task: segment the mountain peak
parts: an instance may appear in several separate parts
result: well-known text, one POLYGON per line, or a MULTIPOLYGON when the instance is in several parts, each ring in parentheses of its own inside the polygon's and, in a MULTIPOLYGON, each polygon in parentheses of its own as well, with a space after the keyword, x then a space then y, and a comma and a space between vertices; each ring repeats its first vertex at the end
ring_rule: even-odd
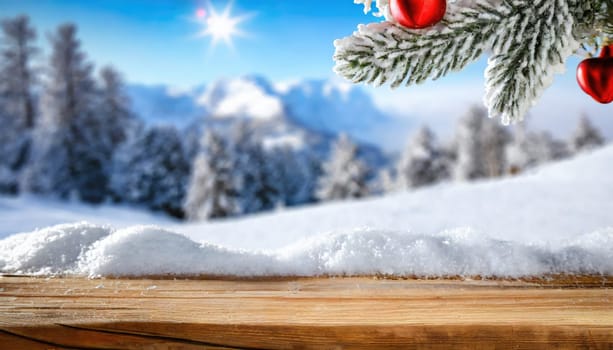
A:
POLYGON ((266 79, 256 76, 249 76, 239 78, 218 80, 209 87, 205 91, 197 100, 198 104, 208 109, 210 117, 223 119, 230 118, 240 118, 260 120, 270 120, 279 118, 284 115, 284 106, 282 101, 275 93, 270 83, 266 79))
POLYGON ((158 121, 151 116, 159 109, 163 110, 165 120, 184 120, 186 115, 216 119, 242 118, 257 121, 275 121, 283 119, 311 130, 333 135, 344 132, 357 139, 376 144, 381 142, 381 133, 388 131, 393 123, 392 118, 378 109, 369 93, 355 85, 333 79, 309 79, 285 82, 272 82, 264 76, 256 75, 246 75, 235 78, 220 79, 205 87, 200 87, 191 93, 167 94, 169 90, 156 87, 155 93, 143 91, 144 87, 138 89, 138 104, 135 104, 136 110, 144 119, 158 121), (173 115, 175 102, 180 108, 176 108, 177 116, 173 115), (193 111, 187 107, 191 104, 193 111))

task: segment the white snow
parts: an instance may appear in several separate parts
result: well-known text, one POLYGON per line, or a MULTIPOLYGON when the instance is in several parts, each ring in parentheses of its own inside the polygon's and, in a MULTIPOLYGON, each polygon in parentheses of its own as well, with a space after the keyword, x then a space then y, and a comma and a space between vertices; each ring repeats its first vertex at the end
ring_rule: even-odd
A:
POLYGON ((81 223, 57 226, 32 233, 12 236, 0 243, 0 271, 12 273, 50 274, 56 273, 94 276, 157 275, 181 274, 186 275, 227 275, 250 276, 291 275, 307 276, 320 275, 373 275, 377 274, 407 276, 413 275, 440 276, 472 275, 512 277, 561 273, 613 274, 613 263, 609 253, 613 250, 613 229, 583 236, 556 249, 543 246, 537 246, 493 240, 466 229, 459 229, 435 235, 418 235, 372 230, 356 230, 345 233, 321 235, 285 248, 267 252, 251 252, 228 249, 208 243, 197 243, 182 235, 154 227, 137 226, 121 230, 81 223))
POLYGON ((90 249, 91 245, 108 235, 110 231, 110 227, 98 226, 84 223, 60 225, 38 231, 31 234, 18 234, 0 242, 0 266, 2 271, 35 271, 42 274, 64 271, 72 268, 74 263, 82 253, 90 249))
POLYGON ((205 91, 198 101, 199 104, 207 107, 214 117, 219 118, 233 118, 237 117, 260 120, 267 120, 279 118, 284 115, 284 109, 283 102, 269 90, 267 86, 262 86, 252 79, 235 79, 231 80, 221 80, 217 82, 210 88, 205 91))
POLYGON ((309 208, 287 210, 235 220, 190 224, 183 224, 132 209, 107 206, 96 208, 25 197, 16 199, 0 198, 0 237, 7 236, 0 244, 0 273, 71 273, 83 275, 197 274, 250 275, 291 275, 350 274, 519 276, 566 272, 613 275, 613 144, 602 149, 516 177, 469 184, 449 184, 362 201, 333 203, 309 208), (85 220, 96 224, 76 223, 35 230, 34 228, 85 220))
POLYGON ((297 133, 289 134, 277 136, 273 136, 265 137, 262 142, 263 143, 263 147, 267 150, 278 148, 288 147, 294 150, 302 150, 305 146, 305 141, 303 136, 297 133))

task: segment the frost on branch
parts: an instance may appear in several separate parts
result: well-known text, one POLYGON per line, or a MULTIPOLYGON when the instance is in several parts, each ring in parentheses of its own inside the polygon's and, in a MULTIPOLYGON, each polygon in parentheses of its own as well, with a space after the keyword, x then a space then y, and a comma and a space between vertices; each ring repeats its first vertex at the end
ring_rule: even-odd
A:
MULTIPOLYGON (((588 35, 585 28, 592 28, 595 18, 594 14, 602 8, 602 0, 536 0, 532 1, 518 0, 493 1, 489 0, 460 0, 449 4, 447 13, 442 23, 428 30, 410 30, 389 22, 360 25, 352 36, 335 41, 335 72, 356 83, 365 83, 380 85, 388 83, 393 87, 416 84, 431 79, 437 79, 452 71, 458 71, 477 59, 485 52, 490 54, 486 76, 486 93, 485 102, 492 117, 500 117, 505 124, 522 120, 526 112, 537 100, 545 89, 552 83, 554 74, 563 71, 566 59, 579 48, 580 42, 588 35)), ((368 9, 372 1, 356 0, 368 9)))
POLYGON ((565 62, 581 45, 573 37, 573 20, 566 0, 541 0, 529 5, 513 8, 513 12, 509 13, 507 29, 496 37, 486 71, 486 89, 485 104, 489 107, 489 116, 500 116, 504 124, 521 120, 530 108, 553 82, 554 74, 564 72, 565 62))

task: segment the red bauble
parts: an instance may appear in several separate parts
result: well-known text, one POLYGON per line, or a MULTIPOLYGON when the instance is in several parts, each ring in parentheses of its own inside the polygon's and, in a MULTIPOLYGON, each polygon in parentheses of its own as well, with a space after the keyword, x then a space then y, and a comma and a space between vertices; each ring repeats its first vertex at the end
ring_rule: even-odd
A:
POLYGON ((405 27, 416 29, 427 28, 439 22, 445 15, 447 5, 446 0, 390 0, 390 10, 393 17, 399 24, 405 27))
POLYGON ((577 80, 580 86, 583 90, 597 101, 604 104, 613 102, 613 44, 603 48, 600 57, 596 58, 590 58, 583 61, 579 64, 577 71, 577 80))

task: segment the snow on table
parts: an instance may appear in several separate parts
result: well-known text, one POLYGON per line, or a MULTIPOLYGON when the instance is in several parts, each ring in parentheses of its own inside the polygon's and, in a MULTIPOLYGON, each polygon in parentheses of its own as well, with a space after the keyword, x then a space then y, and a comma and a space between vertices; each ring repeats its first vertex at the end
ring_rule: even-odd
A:
POLYGON ((315 237, 285 248, 263 252, 237 250, 206 243, 197 243, 182 235, 154 227, 143 226, 117 230, 107 227, 83 223, 61 225, 26 234, 14 235, 0 242, 0 271, 13 274, 62 274, 98 276, 205 275, 212 276, 312 276, 335 275, 446 276, 478 276, 515 277, 569 273, 599 275, 613 275, 613 230, 589 234, 556 248, 495 240, 478 236, 467 230, 448 231, 437 235, 418 235, 370 230, 360 230, 343 234, 330 234, 315 237))

